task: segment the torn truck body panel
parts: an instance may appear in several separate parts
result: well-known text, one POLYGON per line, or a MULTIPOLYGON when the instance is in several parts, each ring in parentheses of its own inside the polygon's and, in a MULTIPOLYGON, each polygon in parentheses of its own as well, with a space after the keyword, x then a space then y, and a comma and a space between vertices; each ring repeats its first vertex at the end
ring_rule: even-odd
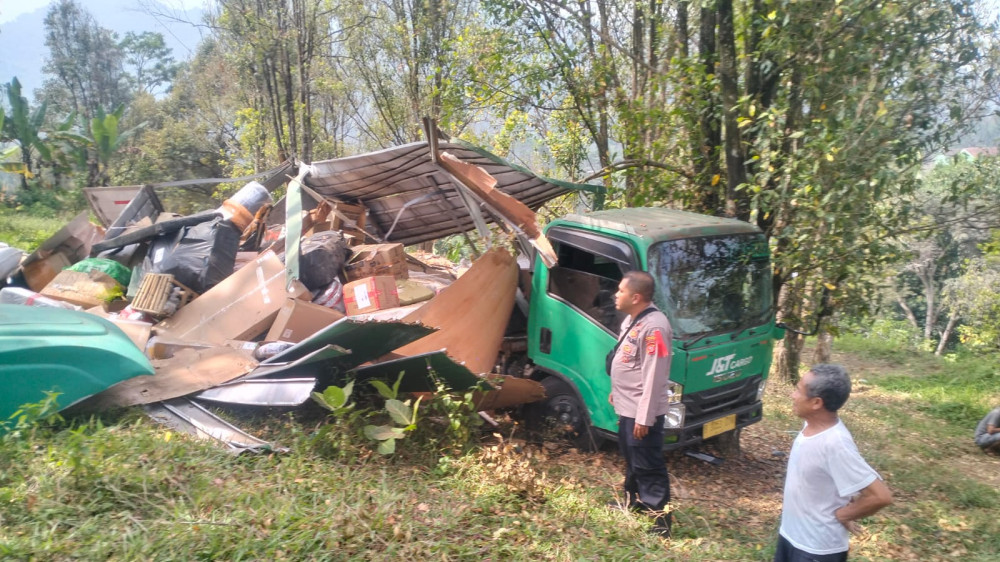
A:
POLYGON ((254 379, 258 378, 273 379, 301 377, 324 377, 341 371, 343 364, 350 364, 351 360, 344 359, 334 364, 334 360, 350 355, 350 351, 335 345, 325 345, 297 359, 286 362, 272 363, 266 363, 259 366, 245 378, 254 379))
POLYGON ((394 353, 401 355, 411 355, 443 349, 456 361, 464 363, 469 370, 476 374, 486 374, 493 370, 513 306, 518 274, 515 260, 506 250, 497 249, 486 253, 462 276, 425 305, 404 318, 404 322, 417 322, 439 329, 435 333, 399 348, 394 353))
POLYGON ((344 317, 295 345, 262 362, 264 366, 295 361, 327 345, 335 345, 350 351, 350 355, 334 358, 334 367, 343 372, 380 357, 397 348, 434 332, 433 328, 413 323, 399 322, 362 322, 350 317, 344 317))
POLYGON ((0 305, 0 388, 4 388, 0 400, 0 420, 6 420, 23 405, 43 401, 46 391, 59 392, 57 400, 61 408, 68 407, 121 381, 154 372, 153 367, 143 354, 119 328, 107 320, 91 314, 54 308, 40 308, 17 305, 0 305))
MULTIPOLYGON (((366 154, 312 163, 302 185, 322 196, 345 201, 359 201, 367 207, 370 229, 378 236, 391 231, 391 235, 385 240, 410 245, 469 231, 475 228, 474 220, 447 170, 437 163, 429 142, 417 142, 366 154)), ((495 179, 497 190, 513 198, 532 210, 536 210, 545 202, 573 191, 604 194, 604 186, 571 183, 540 177, 489 152, 459 140, 441 141, 434 140, 438 151, 446 151, 464 163, 480 167, 495 179)))
POLYGON ((145 405, 144 409, 151 418, 164 425, 202 439, 210 439, 216 441, 234 453, 274 451, 284 452, 288 449, 280 448, 246 433, 225 421, 190 399, 178 398, 172 400, 145 405))
POLYGON ((197 393, 192 396, 199 400, 236 405, 275 407, 289 407, 298 406, 309 400, 318 380, 314 378, 304 378, 270 379, 247 379, 230 382, 197 393))
POLYGON ((204 349, 182 349, 170 358, 153 362, 156 375, 136 377, 118 384, 91 398, 84 406, 88 409, 103 409, 152 403, 184 396, 236 379, 252 371, 259 364, 249 356, 248 352, 227 347, 217 347, 204 349))
POLYGON ((430 373, 432 370, 440 380, 449 389, 462 391, 476 387, 488 388, 492 387, 485 380, 479 377, 462 364, 456 362, 446 354, 445 349, 385 361, 360 367, 356 371, 356 380, 360 382, 375 379, 394 384, 401 373, 405 373, 399 384, 400 392, 424 392, 437 390, 435 382, 430 373))

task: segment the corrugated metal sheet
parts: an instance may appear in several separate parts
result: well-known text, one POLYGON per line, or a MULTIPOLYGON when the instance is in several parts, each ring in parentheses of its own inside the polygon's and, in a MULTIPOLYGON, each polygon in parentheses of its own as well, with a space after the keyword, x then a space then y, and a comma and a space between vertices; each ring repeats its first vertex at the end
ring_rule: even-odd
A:
MULTIPOLYGON (((368 209, 370 230, 385 241, 410 245, 472 230, 474 223, 450 176, 434 161, 428 142, 417 142, 366 154, 312 163, 312 169, 303 184, 324 197, 350 202, 362 202, 368 209)), ((437 142, 438 151, 450 153, 463 161, 482 167, 497 180, 497 188, 535 210, 547 201, 575 190, 597 193, 605 191, 603 186, 568 183, 541 177, 484 150, 457 140, 437 142)))

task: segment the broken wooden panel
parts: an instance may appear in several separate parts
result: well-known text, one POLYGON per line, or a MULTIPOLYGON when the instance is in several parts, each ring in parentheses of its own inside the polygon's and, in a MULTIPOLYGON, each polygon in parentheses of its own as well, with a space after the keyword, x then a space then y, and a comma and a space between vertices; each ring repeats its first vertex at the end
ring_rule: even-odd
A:
POLYGON ((176 430, 203 439, 213 440, 234 453, 274 451, 287 452, 287 448, 279 447, 250 435, 223 420, 200 405, 186 398, 180 398, 144 406, 147 415, 159 423, 176 430))
POLYGON ((439 161, 440 165, 465 187, 471 190, 476 196, 527 236, 530 242, 539 252, 547 266, 552 267, 557 263, 557 257, 554 250, 538 226, 535 212, 516 199, 496 189, 497 180, 482 168, 462 161, 448 152, 441 152, 439 161))
POLYGON ((152 361, 155 375, 144 375, 121 382, 90 398, 81 405, 82 409, 98 411, 110 408, 152 403, 179 397, 210 388, 238 378, 252 371, 258 364, 246 352, 226 347, 199 350, 191 349, 180 350, 170 359, 152 361))
POLYGON ((518 274, 515 260, 505 249, 494 249, 481 256, 466 273, 422 307, 404 318, 404 322, 417 322, 439 329, 434 333, 397 349, 395 353, 408 356, 444 349, 451 358, 466 365, 469 370, 476 374, 490 373, 493 369, 513 306, 518 274))
POLYGON ((33 273, 34 263, 43 261, 57 254, 61 254, 66 265, 71 265, 89 256, 93 246, 104 237, 104 231, 89 222, 88 211, 83 211, 44 242, 32 253, 21 262, 21 267, 25 274, 26 281, 30 289, 39 293, 52 279, 60 271, 54 267, 48 268, 45 274, 33 273))
POLYGON ((264 366, 295 361, 321 348, 332 344, 350 351, 350 355, 343 358, 339 367, 347 370, 384 355, 396 348, 435 332, 433 328, 414 323, 404 322, 363 322, 348 316, 337 321, 295 345, 262 362, 264 366))
MULTIPOLYGON (((84 194, 96 216, 106 228, 110 226, 122 215, 124 211, 141 191, 147 200, 155 196, 150 186, 116 186, 114 187, 89 187, 83 189, 84 194)), ((112 237, 119 234, 109 227, 107 235, 112 237)), ((162 209, 161 205, 157 212, 162 209)))
POLYGON ((478 391, 473 394, 473 402, 478 410, 491 410, 505 408, 537 401, 545 398, 545 391, 543 386, 537 381, 505 375, 489 377, 489 381, 494 385, 494 390, 478 391))
POLYGON ((391 385, 395 383, 401 372, 405 373, 400 383, 399 392, 423 392, 436 390, 436 385, 430 374, 432 370, 448 388, 455 390, 465 390, 478 386, 485 388, 490 386, 485 380, 479 377, 463 365, 456 362, 446 354, 443 350, 388 360, 376 364, 359 367, 356 371, 356 381, 362 381, 376 379, 391 385))

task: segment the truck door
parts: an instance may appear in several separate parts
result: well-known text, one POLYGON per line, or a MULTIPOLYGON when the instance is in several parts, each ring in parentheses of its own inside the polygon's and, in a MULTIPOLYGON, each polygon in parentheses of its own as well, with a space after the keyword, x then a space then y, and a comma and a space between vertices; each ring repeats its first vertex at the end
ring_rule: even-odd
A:
POLYGON ((558 265, 550 270, 536 263, 532 288, 531 307, 529 317, 529 355, 536 365, 574 385, 589 415, 591 425, 609 432, 617 432, 617 417, 607 400, 610 389, 610 379, 605 372, 605 356, 614 344, 624 316, 615 309, 615 294, 624 272, 639 268, 635 252, 627 241, 593 232, 564 227, 553 227, 546 233, 558 256, 558 265))

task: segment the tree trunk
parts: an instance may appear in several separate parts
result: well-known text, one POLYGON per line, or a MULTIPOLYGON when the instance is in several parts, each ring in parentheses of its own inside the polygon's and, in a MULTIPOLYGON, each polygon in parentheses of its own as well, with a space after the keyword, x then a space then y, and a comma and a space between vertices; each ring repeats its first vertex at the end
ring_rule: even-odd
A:
POLYGON ((951 333, 960 317, 960 316, 956 311, 952 311, 949 317, 946 327, 942 334, 934 354, 937 356, 941 355, 946 345, 951 333))
POLYGON ((919 329, 919 324, 913 312, 902 297, 898 296, 896 298, 897 302, 903 311, 906 317, 911 324, 915 329, 919 329))
POLYGON ((813 363, 830 363, 832 356, 833 335, 823 329, 818 335, 813 358, 813 363))
MULTIPOLYGON (((700 140, 694 152, 695 173, 701 188, 701 194, 695 210, 710 214, 720 214, 722 207, 719 189, 715 187, 721 174, 719 149, 722 142, 721 127, 717 100, 714 96, 712 90, 703 86, 699 86, 700 90, 697 95, 701 96, 705 108, 700 118, 700 140)), ((716 73, 717 56, 715 31, 717 19, 714 6, 705 5, 700 10, 699 43, 698 58, 705 74, 712 74, 716 73)))
POLYGON ((795 385, 799 379, 799 367, 801 363, 801 354, 805 339, 801 335, 790 332, 786 332, 786 336, 779 345, 774 371, 778 379, 784 382, 795 385))
POLYGON ((718 21, 719 71, 723 108, 725 137, 724 142, 727 175, 725 212, 727 216, 747 220, 749 216, 749 209, 741 202, 744 198, 739 196, 736 190, 739 185, 746 183, 747 175, 744 163, 746 159, 738 124, 739 108, 738 71, 736 58, 735 35, 733 17, 733 0, 718 0, 718 21))
POLYGON ((925 282, 926 296, 926 302, 927 308, 925 317, 924 336, 924 340, 930 340, 933 333, 933 329, 937 315, 935 293, 933 289, 933 281, 925 282))

